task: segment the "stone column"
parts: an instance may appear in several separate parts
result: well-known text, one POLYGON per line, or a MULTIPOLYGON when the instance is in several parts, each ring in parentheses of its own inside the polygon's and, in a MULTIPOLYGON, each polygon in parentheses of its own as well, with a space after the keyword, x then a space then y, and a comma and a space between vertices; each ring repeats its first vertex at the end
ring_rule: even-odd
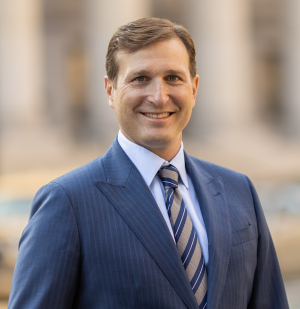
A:
POLYGON ((41 48, 40 35, 40 9, 38 0, 24 0, 20 1, 12 0, 0 0, 0 120, 3 126, 10 125, 31 125, 40 118, 41 108, 43 104, 43 92, 41 48))
POLYGON ((300 2, 296 0, 286 0, 282 2, 283 12, 283 41, 282 82, 282 106, 285 132, 291 137, 300 138, 300 17, 300 2))
POLYGON ((111 141, 116 135, 118 131, 118 125, 116 117, 113 110, 109 107, 104 89, 104 76, 106 75, 105 66, 105 58, 109 41, 115 29, 119 26, 136 19, 144 17, 150 16, 151 12, 150 0, 127 0, 129 1, 119 0, 104 1, 94 0, 87 0, 87 25, 89 57, 90 78, 89 87, 90 103, 89 108, 92 128, 96 139, 111 141))
POLYGON ((253 76, 252 69, 253 63, 251 45, 251 9, 249 0, 242 1, 238 0, 225 0, 221 1, 215 0, 186 0, 180 9, 183 17, 181 22, 185 25, 190 32, 196 45, 198 73, 200 77, 197 101, 190 124, 186 131, 196 136, 214 131, 222 133, 225 129, 234 130, 252 121, 255 110, 255 105, 253 93, 253 76))

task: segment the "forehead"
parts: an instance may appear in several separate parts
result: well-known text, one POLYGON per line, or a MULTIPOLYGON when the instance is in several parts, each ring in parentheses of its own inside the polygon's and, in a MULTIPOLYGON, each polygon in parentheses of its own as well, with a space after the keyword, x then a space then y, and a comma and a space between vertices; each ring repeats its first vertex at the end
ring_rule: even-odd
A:
POLYGON ((125 75, 132 71, 144 69, 147 70, 162 69, 178 69, 185 70, 189 72, 189 56, 185 46, 182 41, 178 38, 173 38, 166 41, 157 42, 146 46, 134 52, 119 51, 117 55, 118 69, 118 74, 125 75))

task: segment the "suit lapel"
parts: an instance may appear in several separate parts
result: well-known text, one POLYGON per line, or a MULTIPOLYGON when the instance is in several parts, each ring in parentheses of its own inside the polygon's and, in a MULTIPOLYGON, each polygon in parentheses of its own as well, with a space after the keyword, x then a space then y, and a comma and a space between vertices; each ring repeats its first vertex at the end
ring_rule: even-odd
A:
POLYGON ((192 180, 198 199, 208 236, 209 248, 209 262, 207 266, 208 276, 208 294, 207 309, 217 309, 219 304, 224 287, 226 278, 230 255, 231 241, 231 235, 230 222, 228 217, 227 206, 223 184, 221 177, 213 177, 206 172, 199 164, 187 155, 185 153, 186 168, 192 180))
POLYGON ((100 190, 111 203, 120 215, 129 226, 139 239, 160 268, 164 274, 188 308, 197 308, 197 304, 183 266, 177 249, 159 209, 150 191, 139 172, 115 140, 112 146, 102 159, 102 162, 105 170, 106 178, 98 182, 97 185, 100 190))

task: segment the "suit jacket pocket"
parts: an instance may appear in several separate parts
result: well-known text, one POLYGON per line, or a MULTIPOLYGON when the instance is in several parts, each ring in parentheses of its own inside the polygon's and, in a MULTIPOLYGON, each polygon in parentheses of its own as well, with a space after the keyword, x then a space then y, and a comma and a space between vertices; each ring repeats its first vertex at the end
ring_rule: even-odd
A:
POLYGON ((250 241, 256 238, 256 231, 255 226, 254 226, 251 224, 249 224, 249 226, 242 229, 237 230, 232 232, 232 246, 234 246, 242 244, 250 241))

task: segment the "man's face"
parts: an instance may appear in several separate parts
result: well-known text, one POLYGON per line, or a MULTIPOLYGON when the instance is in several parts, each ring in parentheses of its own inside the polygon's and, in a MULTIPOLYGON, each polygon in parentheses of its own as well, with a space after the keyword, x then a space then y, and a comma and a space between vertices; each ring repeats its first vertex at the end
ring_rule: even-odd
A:
POLYGON ((105 79, 105 87, 110 106, 115 110, 122 133, 131 141, 157 153, 157 150, 177 149, 174 155, 179 151, 182 135, 182 131, 189 121, 195 102, 199 77, 191 78, 189 70, 189 57, 186 48, 179 38, 175 38, 170 40, 152 44, 141 49, 133 53, 119 52, 118 57, 119 70, 118 73, 118 79, 115 88, 111 80, 105 79))

